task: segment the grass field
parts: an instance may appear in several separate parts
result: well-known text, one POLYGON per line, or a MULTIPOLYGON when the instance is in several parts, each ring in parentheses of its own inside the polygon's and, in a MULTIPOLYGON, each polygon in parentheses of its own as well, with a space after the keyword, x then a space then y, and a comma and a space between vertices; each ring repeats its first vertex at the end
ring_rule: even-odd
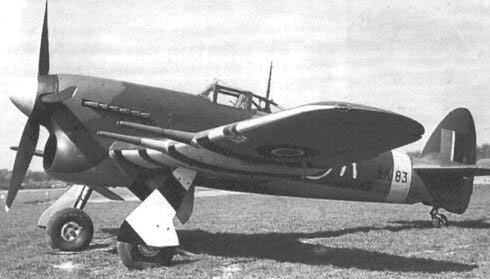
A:
POLYGON ((470 207, 464 215, 447 214, 451 222, 451 227, 440 229, 431 228, 428 212, 430 208, 420 205, 398 205, 345 202, 264 196, 248 194, 197 198, 193 217, 185 226, 177 225, 181 246, 172 266, 140 271, 128 271, 120 262, 115 247, 117 230, 124 217, 136 206, 135 202, 89 203, 86 209, 94 221, 96 228, 94 239, 89 249, 78 253, 66 253, 52 250, 47 246, 44 231, 36 227, 37 217, 50 204, 37 202, 27 199, 18 203, 9 214, 0 213, 0 278, 7 278, 245 278, 400 278, 404 277, 429 278, 490 278, 490 218, 490 186, 476 186, 470 207))

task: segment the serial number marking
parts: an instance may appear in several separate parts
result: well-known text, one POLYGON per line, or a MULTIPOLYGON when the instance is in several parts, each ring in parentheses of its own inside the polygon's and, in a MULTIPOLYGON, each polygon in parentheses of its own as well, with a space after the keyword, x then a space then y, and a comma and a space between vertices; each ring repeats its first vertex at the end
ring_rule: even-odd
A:
POLYGON ((399 170, 393 171, 393 167, 389 169, 385 169, 385 170, 380 169, 378 173, 378 177, 379 179, 391 182, 394 179, 395 182, 403 183, 407 183, 408 181, 408 172, 399 170))

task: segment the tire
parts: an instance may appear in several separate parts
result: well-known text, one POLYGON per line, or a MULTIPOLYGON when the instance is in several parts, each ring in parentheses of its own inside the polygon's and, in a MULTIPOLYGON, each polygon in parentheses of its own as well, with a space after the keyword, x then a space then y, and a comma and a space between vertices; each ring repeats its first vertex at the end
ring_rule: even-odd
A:
POLYGON ((440 228, 442 225, 442 221, 437 217, 433 217, 432 220, 432 226, 435 228, 440 228))
POLYGON ((169 265, 176 251, 175 247, 155 248, 144 245, 133 243, 122 242, 118 241, 117 244, 117 250, 123 264, 129 269, 138 269, 138 270, 165 265, 169 265))
POLYGON ((449 222, 446 216, 442 214, 436 214, 432 219, 432 221, 433 227, 438 228, 440 228, 444 226, 447 227, 449 222))
POLYGON ((48 222, 46 231, 48 236, 48 243, 50 247, 64 251, 77 251, 86 248, 90 243, 93 237, 94 229, 91 218, 82 210, 74 208, 65 208, 55 213, 48 222))

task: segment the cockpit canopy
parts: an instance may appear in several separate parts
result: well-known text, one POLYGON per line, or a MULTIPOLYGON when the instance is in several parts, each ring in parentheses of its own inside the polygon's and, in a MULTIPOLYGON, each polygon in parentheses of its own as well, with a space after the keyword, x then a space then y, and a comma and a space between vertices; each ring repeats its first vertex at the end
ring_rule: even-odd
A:
POLYGON ((208 88, 203 92, 200 95, 207 98, 213 102, 219 104, 234 107, 240 109, 251 111, 261 112, 266 113, 276 112, 282 110, 276 103, 271 100, 266 99, 265 97, 259 96, 251 92, 220 85, 218 83, 214 83, 208 88))

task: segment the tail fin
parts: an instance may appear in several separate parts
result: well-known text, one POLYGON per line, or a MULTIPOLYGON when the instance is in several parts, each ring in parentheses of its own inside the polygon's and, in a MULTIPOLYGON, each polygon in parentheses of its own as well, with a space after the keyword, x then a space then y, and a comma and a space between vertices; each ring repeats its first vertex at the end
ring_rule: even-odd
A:
POLYGON ((475 164, 476 160, 476 135, 474 122, 470 111, 464 108, 459 108, 450 112, 440 123, 434 131, 424 148, 421 154, 421 157, 435 159, 444 164, 449 164, 452 162, 456 162, 466 164, 475 164))
POLYGON ((473 189, 473 177, 476 175, 484 175, 490 173, 490 170, 476 166, 476 137, 474 121, 470 111, 464 108, 459 108, 452 111, 442 120, 433 133, 424 148, 419 159, 415 160, 413 168, 421 178, 426 186, 433 200, 432 205, 437 207, 441 207, 451 212, 458 213, 463 213, 467 208, 473 189))

